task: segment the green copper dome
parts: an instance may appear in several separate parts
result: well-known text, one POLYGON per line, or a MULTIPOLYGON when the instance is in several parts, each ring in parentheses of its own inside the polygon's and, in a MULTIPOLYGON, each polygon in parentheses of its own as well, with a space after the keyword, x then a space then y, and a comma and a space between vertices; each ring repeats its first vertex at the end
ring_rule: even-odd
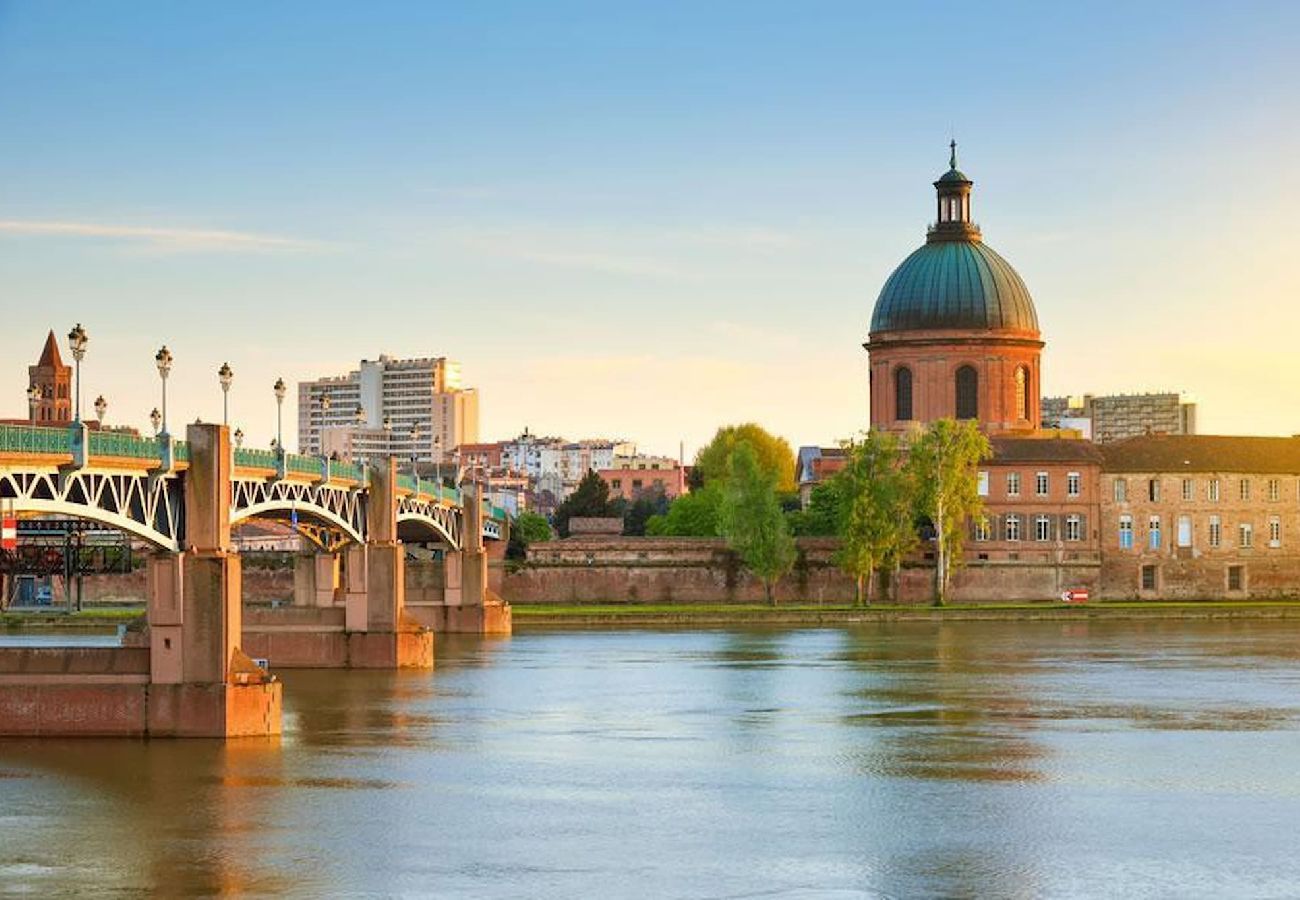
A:
POLYGON ((885 283, 876 302, 869 332, 936 330, 1020 331, 1038 332, 1038 322, 1033 302, 1023 281, 1008 262, 982 242, 980 231, 970 218, 971 180, 957 168, 955 140, 952 144, 948 171, 935 182, 938 218, 927 234, 927 242, 901 263, 885 283))
POLYGON ((906 330, 957 329, 1038 331, 1038 323, 1033 301, 1022 279, 1005 259, 979 240, 943 240, 926 243, 904 260, 887 280, 876 302, 870 326, 870 332, 906 330))

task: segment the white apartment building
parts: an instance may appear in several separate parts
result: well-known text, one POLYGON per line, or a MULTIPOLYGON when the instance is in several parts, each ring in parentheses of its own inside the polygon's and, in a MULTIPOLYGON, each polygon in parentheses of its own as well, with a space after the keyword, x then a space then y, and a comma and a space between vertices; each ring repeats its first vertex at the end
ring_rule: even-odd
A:
POLYGON ((445 358, 394 359, 382 354, 378 360, 362 360, 358 369, 342 375, 298 383, 298 419, 299 453, 337 455, 349 459, 374 459, 395 455, 398 459, 431 462, 448 459, 455 446, 478 441, 478 390, 462 387, 460 365, 445 358))

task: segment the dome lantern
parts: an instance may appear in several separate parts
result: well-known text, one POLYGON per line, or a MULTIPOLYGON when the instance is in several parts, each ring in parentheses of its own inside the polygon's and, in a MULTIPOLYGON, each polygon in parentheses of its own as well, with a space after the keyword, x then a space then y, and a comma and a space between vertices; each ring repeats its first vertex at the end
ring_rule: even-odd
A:
POLYGON ((936 223, 928 230, 927 241, 962 240, 980 240, 979 227, 972 223, 970 205, 973 182, 957 168, 956 143, 953 139, 950 143, 950 168, 934 184, 937 194, 937 208, 936 223))

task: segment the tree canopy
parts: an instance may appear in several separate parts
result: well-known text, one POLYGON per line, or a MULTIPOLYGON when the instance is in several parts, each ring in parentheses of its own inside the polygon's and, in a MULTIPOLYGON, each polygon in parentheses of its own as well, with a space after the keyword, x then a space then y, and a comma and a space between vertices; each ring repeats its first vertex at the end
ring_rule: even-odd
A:
POLYGON ((714 484, 681 495, 674 499, 665 514, 651 516, 646 524, 646 534, 656 536, 687 536, 714 537, 719 536, 718 513, 722 495, 721 485, 714 484))
POLYGON ((786 493, 795 491, 795 457, 790 445, 785 439, 773 435, 755 423, 744 423, 719 428, 711 442, 696 454, 692 475, 695 483, 705 485, 727 478, 730 456, 740 443, 747 443, 750 447, 758 467, 772 477, 774 488, 777 492, 786 493))
POLYGON ((507 557, 514 559, 523 559, 528 546, 533 543, 551 540, 552 530, 546 519, 538 514, 526 511, 520 513, 511 524, 509 540, 507 548, 507 557))
POLYGON ((727 475, 718 514, 720 532, 748 569, 762 581, 768 602, 774 603, 774 584, 792 568, 796 555, 794 542, 787 529, 786 520, 775 491, 775 476, 761 465, 757 454, 749 442, 739 441, 731 453, 727 467, 727 475))
POLYGON ((567 537, 569 533, 569 522, 571 518, 622 516, 621 505, 610 502, 608 485, 600 478, 594 470, 588 470, 573 493, 557 506, 553 519, 554 526, 561 537, 567 537))
POLYGON ((912 506, 914 497, 910 473, 902 466, 898 439, 890 434, 874 431, 866 434, 861 440, 848 443, 846 465, 830 479, 841 499, 838 532, 842 540, 836 559, 841 568, 855 579, 856 597, 870 604, 873 578, 878 570, 896 571, 905 555, 917 542, 912 506))

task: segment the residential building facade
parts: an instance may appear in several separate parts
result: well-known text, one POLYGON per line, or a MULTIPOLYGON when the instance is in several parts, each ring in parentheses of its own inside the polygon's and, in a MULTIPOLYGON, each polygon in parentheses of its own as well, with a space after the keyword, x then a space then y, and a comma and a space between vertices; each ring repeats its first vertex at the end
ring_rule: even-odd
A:
POLYGON ((646 493, 660 492, 670 500, 687 491, 685 471, 679 460, 668 457, 634 455, 615 457, 611 466, 597 470, 598 476, 608 485, 610 498, 620 498, 634 500, 646 493))
POLYGON ((1185 396, 1177 393, 1141 393, 1097 396, 1086 394, 1079 396, 1042 398, 1042 425, 1046 428, 1078 428, 1091 440, 1103 443, 1149 434, 1191 435, 1196 433, 1196 404, 1185 396))

